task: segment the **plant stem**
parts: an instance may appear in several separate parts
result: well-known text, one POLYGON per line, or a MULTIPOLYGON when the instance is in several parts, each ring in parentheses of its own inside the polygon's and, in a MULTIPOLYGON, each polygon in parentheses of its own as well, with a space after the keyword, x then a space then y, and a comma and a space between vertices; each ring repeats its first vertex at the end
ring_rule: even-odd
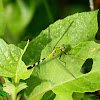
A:
POLYGON ((11 95, 12 99, 12 100, 16 100, 16 91, 11 95))
POLYGON ((17 97, 17 100, 20 100, 21 99, 21 95, 20 93, 17 97))
POLYGON ((94 5, 93 0, 89 0, 90 4, 90 7, 91 11, 94 11, 94 5))

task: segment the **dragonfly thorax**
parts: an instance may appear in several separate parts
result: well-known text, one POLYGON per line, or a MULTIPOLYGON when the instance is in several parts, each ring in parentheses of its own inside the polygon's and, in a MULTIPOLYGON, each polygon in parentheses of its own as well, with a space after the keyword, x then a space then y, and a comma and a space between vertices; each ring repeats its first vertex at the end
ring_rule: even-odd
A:
POLYGON ((65 45, 63 43, 61 50, 63 53, 65 50, 65 45))
POLYGON ((61 52, 61 51, 60 47, 56 47, 47 57, 47 58, 51 58, 60 54, 61 52))

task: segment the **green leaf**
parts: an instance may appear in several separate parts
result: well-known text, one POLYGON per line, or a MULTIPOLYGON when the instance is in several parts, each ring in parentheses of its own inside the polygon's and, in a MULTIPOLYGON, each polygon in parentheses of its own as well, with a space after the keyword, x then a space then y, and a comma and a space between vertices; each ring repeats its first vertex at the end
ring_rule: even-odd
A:
POLYGON ((21 61, 24 52, 25 52, 27 45, 28 47, 28 42, 24 50, 21 49, 11 44, 10 45, 6 44, 6 42, 4 40, 0 39, 0 60, 1 58, 0 63, 0 76, 3 76, 12 78, 14 82, 18 82, 20 79, 24 79, 28 78, 30 74, 28 74, 30 73, 26 71, 26 66, 22 60, 21 61))
POLYGON ((70 45, 71 49, 68 53, 66 51, 67 55, 63 54, 60 59, 64 61, 63 62, 59 60, 59 55, 46 61, 42 62, 39 66, 38 72, 37 70, 36 72, 37 67, 35 68, 34 68, 32 76, 27 81, 29 87, 26 91, 25 95, 28 95, 27 100, 30 99, 37 100, 41 99, 45 92, 52 90, 56 95, 55 100, 72 100, 72 96, 73 92, 81 92, 81 93, 93 91, 98 90, 100 89, 99 65, 100 65, 99 61, 100 49, 98 48, 97 48, 100 44, 98 44, 93 41, 96 33, 98 29, 97 18, 97 12, 99 11, 91 11, 93 12, 88 12, 78 13, 71 16, 69 16, 64 19, 58 21, 53 24, 49 26, 50 31, 50 33, 47 27, 47 29, 41 32, 39 36, 34 39, 33 39, 28 48, 26 54, 23 59, 27 64, 31 64, 32 61, 27 59, 31 59, 33 58, 35 62, 39 60, 41 53, 41 59, 42 59, 46 57, 50 54, 53 49, 54 46, 62 35, 63 35, 65 31, 73 20, 74 22, 70 28, 66 33, 65 35, 57 45, 57 47, 61 47, 62 44, 69 45, 70 45), (92 58, 93 60, 93 64, 92 69, 89 73, 85 74, 81 74, 80 70, 86 59, 89 59, 87 58, 92 58), (76 78, 73 77, 68 71, 69 70, 76 78), (49 32, 50 34, 50 38, 49 36, 49 32), (95 78, 92 77, 96 76, 95 77, 95 78), (93 49, 96 48, 95 50, 93 49), (66 67, 65 65, 66 62, 66 67))
POLYGON ((7 92, 8 93, 10 93, 8 94, 12 96, 12 100, 15 100, 16 96, 18 93, 19 92, 27 87, 26 83, 21 83, 13 84, 11 82, 5 83, 3 86, 3 90, 7 92))
POLYGON ((3 37, 4 36, 5 26, 6 23, 5 22, 4 10, 2 0, 0 0, 0 37, 3 37))

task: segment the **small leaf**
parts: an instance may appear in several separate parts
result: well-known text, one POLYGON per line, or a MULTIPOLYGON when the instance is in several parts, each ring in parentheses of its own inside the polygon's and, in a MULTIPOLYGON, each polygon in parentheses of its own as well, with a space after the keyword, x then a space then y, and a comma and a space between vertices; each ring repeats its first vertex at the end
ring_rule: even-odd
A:
POLYGON ((3 85, 3 90, 7 92, 7 94, 8 92, 10 96, 11 95, 13 99, 14 100, 15 97, 16 99, 16 96, 19 92, 27 87, 26 83, 21 83, 13 84, 10 82, 6 83, 3 85))
POLYGON ((27 87, 26 83, 19 83, 18 87, 17 85, 16 93, 17 93, 26 88, 27 87))
POLYGON ((11 95, 14 93, 15 93, 15 87, 10 81, 9 83, 5 83, 3 86, 3 90, 5 91, 11 95))

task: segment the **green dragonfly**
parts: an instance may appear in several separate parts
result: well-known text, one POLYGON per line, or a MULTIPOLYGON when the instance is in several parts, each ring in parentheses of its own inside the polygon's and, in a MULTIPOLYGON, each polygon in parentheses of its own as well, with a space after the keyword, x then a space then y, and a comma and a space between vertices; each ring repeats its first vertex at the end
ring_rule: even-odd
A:
MULTIPOLYGON (((27 70, 31 69, 38 65, 44 61, 47 61, 45 60, 50 59, 58 55, 60 55, 59 58, 59 60, 63 62, 63 64, 64 62, 66 67, 66 63, 60 59, 63 53, 66 54, 66 52, 64 52, 69 50, 65 50, 68 48, 68 44, 67 47, 63 44, 62 47, 56 47, 57 45, 66 33, 72 25, 74 21, 72 21, 64 33, 60 38, 56 44, 55 45, 51 53, 45 58, 44 58, 41 60, 35 63, 31 66, 28 67, 27 70)), ((75 76, 67 69, 67 70, 75 79, 75 76)))

